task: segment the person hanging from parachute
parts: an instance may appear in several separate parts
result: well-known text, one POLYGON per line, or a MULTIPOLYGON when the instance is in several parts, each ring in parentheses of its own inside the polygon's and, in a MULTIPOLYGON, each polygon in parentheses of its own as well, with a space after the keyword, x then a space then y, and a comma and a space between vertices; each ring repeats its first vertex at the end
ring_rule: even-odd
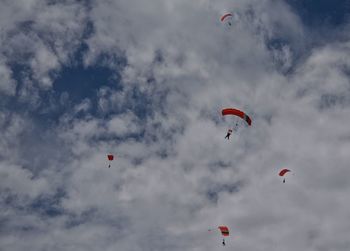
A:
MULTIPOLYGON (((217 227, 219 228, 223 237, 229 236, 229 230, 227 226, 221 226, 217 227)), ((224 247, 226 245, 225 240, 225 239, 224 237, 222 243, 224 247)))
MULTIPOLYGON (((223 237, 222 245, 224 246, 226 245, 225 241, 225 237, 229 236, 229 228, 226 226, 218 226, 217 230, 218 229, 219 229, 221 233, 221 234, 223 237)), ((211 231, 214 229, 210 229, 207 231, 211 231)))
POLYGON ((225 137, 226 140, 226 137, 228 141, 229 139, 229 138, 233 131, 232 129, 228 129, 227 133, 225 137))
POLYGON ((283 183, 287 182, 286 181, 284 176, 285 176, 286 173, 291 172, 289 169, 282 169, 281 171, 280 169, 279 176, 284 177, 283 180, 283 183))
POLYGON ((235 119, 238 118, 239 118, 239 120, 243 119, 248 126, 251 126, 252 122, 251 118, 245 113, 243 111, 233 108, 224 108, 222 111, 222 116, 228 116, 226 115, 234 116, 235 124, 234 129, 229 128, 225 137, 225 139, 227 139, 229 140, 231 133, 232 135, 233 129, 237 131, 239 127, 239 121, 235 119))
POLYGON ((110 154, 107 155, 107 156, 109 163, 108 168, 112 167, 111 166, 111 164, 114 159, 114 155, 110 154))

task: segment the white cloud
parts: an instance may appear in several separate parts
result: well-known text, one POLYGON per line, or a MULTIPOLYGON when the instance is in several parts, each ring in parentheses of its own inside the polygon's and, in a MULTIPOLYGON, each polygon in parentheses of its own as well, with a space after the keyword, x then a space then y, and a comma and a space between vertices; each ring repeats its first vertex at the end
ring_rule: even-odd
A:
POLYGON ((12 80, 12 72, 6 65, 2 64, 0 64, 0 91, 8 95, 14 95, 15 93, 16 84, 15 81, 12 80))
MULTIPOLYGON (((32 81, 39 84, 39 87, 46 89, 50 88, 52 84, 50 73, 59 71, 62 64, 69 64, 71 57, 76 49, 80 46, 86 24, 86 11, 85 6, 74 1, 65 1, 64 3, 48 4, 47 1, 39 0, 33 0, 29 1, 6 1, 2 4, 1 13, 0 29, 2 30, 2 36, 0 42, 3 61, 13 64, 25 65, 29 67, 28 71, 32 73, 32 81)), ((19 76, 22 72, 16 72, 19 76)))
POLYGON ((43 179, 34 179, 29 171, 23 169, 17 166, 13 166, 5 163, 0 166, 2 180, 1 181, 1 189, 4 191, 10 189, 12 193, 16 194, 16 196, 20 196, 25 198, 27 195, 31 199, 35 199, 38 195, 45 194, 49 189, 49 185, 47 181, 43 179))
MULTIPOLYGON (((86 42, 90 47, 84 59, 86 65, 93 65, 102 53, 126 57, 127 65, 121 71, 120 89, 105 87, 98 90, 98 115, 77 116, 82 112, 87 114, 94 105, 93 100, 84 100, 59 119, 50 131, 35 140, 35 124, 19 116, 8 121, 9 113, 1 113, 1 125, 5 136, 0 140, 0 146, 3 151, 0 164, 6 172, 3 185, 15 194, 30 194, 30 201, 37 196, 55 194, 56 189, 63 189, 63 195, 53 204, 62 211, 57 217, 33 212, 28 208, 23 214, 25 225, 34 228, 29 232, 14 226, 19 212, 2 200, 2 204, 8 206, 8 221, 14 223, 6 226, 20 235, 6 234, 0 241, 9 250, 33 249, 38 250, 217 250, 221 249, 221 235, 206 231, 221 224, 229 225, 231 232, 226 248, 245 250, 348 250, 350 225, 347 221, 350 206, 346 199, 350 189, 349 183, 348 155, 350 148, 348 74, 349 64, 347 43, 333 43, 313 50, 307 58, 285 76, 273 62, 277 58, 289 68, 294 62, 294 56, 304 48, 306 40, 302 25, 286 5, 272 1, 238 1, 234 3, 203 1, 194 2, 154 0, 142 5, 136 1, 91 1, 90 12, 82 13, 85 9, 69 1, 66 6, 61 4, 42 9, 35 26, 43 30, 53 29, 58 32, 58 42, 81 41, 81 21, 88 15, 95 32, 86 42), (246 111, 253 119, 252 127, 245 128, 234 134, 230 141, 223 140, 230 123, 221 119, 220 109, 227 106, 237 107, 246 111), (218 19, 223 10, 237 11, 237 20, 231 29, 223 28, 218 19), (287 40, 289 44, 270 51, 265 43, 274 38, 287 40), (288 175, 286 184, 282 184, 278 171, 282 167, 290 168, 294 175, 288 175), (109 170, 106 156, 112 152, 116 157, 109 170), (65 24, 72 33, 67 40, 60 37, 67 32, 65 24), (47 168, 38 168, 48 155, 47 168), (22 135, 33 129, 28 140, 23 140, 22 135), (29 156, 20 157, 22 152, 27 150, 29 156), (43 157, 37 152, 36 148, 43 152, 43 157), (9 157, 13 151, 16 157, 9 157)), ((60 56, 51 48, 46 46, 46 38, 33 50, 32 71, 44 79, 52 69, 59 69, 73 50, 70 46, 58 46, 64 55, 60 56)), ((14 41, 31 41, 24 33, 14 41)), ((116 62, 111 62, 110 69, 115 69, 116 62)))

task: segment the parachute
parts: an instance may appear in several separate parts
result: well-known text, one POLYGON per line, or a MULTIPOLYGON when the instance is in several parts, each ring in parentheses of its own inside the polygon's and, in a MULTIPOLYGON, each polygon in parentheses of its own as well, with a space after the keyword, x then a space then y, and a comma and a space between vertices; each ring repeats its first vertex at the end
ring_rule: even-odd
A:
MULTIPOLYGON (((280 169, 279 176, 284 177, 285 174, 289 172, 292 172, 288 169, 282 169, 281 171, 280 169)), ((283 180, 283 183, 285 183, 285 177, 283 180)))
POLYGON ((279 176, 283 176, 287 173, 291 171, 288 169, 283 169, 279 172, 279 176))
POLYGON ((108 168, 112 167, 111 166, 111 163, 114 159, 114 155, 110 154, 108 154, 107 157, 110 163, 109 162, 108 168))
POLYGON ((233 17, 232 13, 225 13, 225 14, 221 16, 220 21, 223 23, 227 23, 230 27, 232 24, 232 17, 233 17))
POLYGON ((227 13, 223 15, 222 15, 220 19, 222 23, 223 22, 226 21, 224 20, 233 16, 232 13, 227 13))
MULTIPOLYGON (((226 226, 218 226, 218 228, 220 231, 220 232, 223 237, 223 241, 222 242, 223 246, 227 245, 225 244, 225 240, 224 236, 225 237, 229 236, 229 228, 226 226)), ((216 228, 214 229, 209 229, 208 231, 216 230, 216 228)))
POLYGON ((233 129, 236 133, 240 127, 247 126, 251 126, 252 122, 251 118, 245 113, 243 111, 233 108, 226 108, 222 110, 222 116, 226 116, 229 115, 231 122, 233 125, 232 129, 230 127, 228 130, 227 134, 225 138, 229 139, 229 137, 233 129))
MULTIPOLYGON (((229 236, 229 230, 227 226, 220 226, 218 227, 221 232, 222 236, 226 237, 229 236)), ((227 245, 225 243, 225 238, 223 238, 222 244, 223 246, 227 245)))
POLYGON ((229 230, 227 226, 220 226, 218 227, 221 232, 222 235, 225 236, 229 236, 229 230))
POLYGON ((226 108, 222 110, 222 115, 224 116, 228 115, 232 115, 237 116, 241 118, 250 126, 251 126, 252 121, 250 117, 242 111, 234 108, 226 108))

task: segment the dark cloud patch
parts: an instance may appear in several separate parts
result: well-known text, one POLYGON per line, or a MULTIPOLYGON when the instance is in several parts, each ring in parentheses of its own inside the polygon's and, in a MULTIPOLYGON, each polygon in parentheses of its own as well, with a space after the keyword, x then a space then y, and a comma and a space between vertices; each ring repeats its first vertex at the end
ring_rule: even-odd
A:
POLYGON ((237 193, 238 193, 243 186, 244 185, 243 181, 240 181, 230 184, 216 185, 209 188, 206 193, 206 198, 212 202, 217 204, 220 194, 221 193, 225 192, 230 194, 237 193))
POLYGON ((340 107, 350 104, 350 100, 348 95, 344 95, 338 96, 340 95, 326 94, 322 94, 319 101, 319 109, 323 110, 327 109, 331 109, 337 106, 341 106, 340 107))
POLYGON ((48 218, 60 216, 64 214, 64 210, 62 208, 60 204, 62 199, 66 194, 63 189, 58 189, 56 193, 54 195, 50 196, 41 196, 38 198, 32 201, 28 208, 28 210, 34 211, 35 213, 40 215, 42 217, 46 217, 48 218))
POLYGON ((68 220, 66 221, 65 226, 67 228, 73 228, 85 223, 89 220, 92 221, 96 216, 98 212, 99 211, 95 208, 89 208, 91 209, 87 209, 80 214, 79 215, 75 214, 69 214, 68 220))

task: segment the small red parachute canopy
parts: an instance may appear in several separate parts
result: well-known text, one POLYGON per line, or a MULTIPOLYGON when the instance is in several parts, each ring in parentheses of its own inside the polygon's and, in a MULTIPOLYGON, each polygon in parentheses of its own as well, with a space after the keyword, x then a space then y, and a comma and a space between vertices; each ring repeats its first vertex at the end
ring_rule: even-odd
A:
POLYGON ((223 116, 230 115, 234 115, 239 117, 246 121, 249 126, 251 126, 252 121, 249 116, 242 111, 234 108, 226 108, 222 110, 222 114, 223 116))
POLYGON ((220 19, 221 21, 222 22, 223 22, 228 18, 233 16, 232 13, 227 13, 223 15, 222 15, 220 19))
POLYGON ((218 227, 221 232, 223 236, 229 236, 229 230, 227 226, 220 226, 218 227))
POLYGON ((291 171, 288 169, 283 169, 279 172, 279 176, 283 176, 287 173, 291 171))
POLYGON ((108 166, 109 169, 111 166, 111 164, 110 164, 114 159, 114 155, 110 154, 108 154, 107 157, 110 162, 108 166))

